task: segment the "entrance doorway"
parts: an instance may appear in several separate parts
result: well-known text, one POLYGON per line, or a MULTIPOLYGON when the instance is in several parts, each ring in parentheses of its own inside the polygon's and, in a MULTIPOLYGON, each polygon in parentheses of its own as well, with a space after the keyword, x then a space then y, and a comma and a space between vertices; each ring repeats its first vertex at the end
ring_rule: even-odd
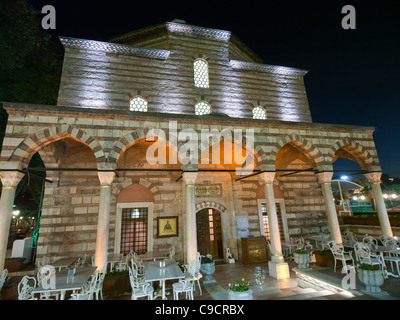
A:
POLYGON ((215 258, 219 258, 223 259, 223 243, 222 232, 221 213, 217 210, 210 208, 206 208, 198 212, 196 216, 197 234, 197 244, 198 250, 201 255, 205 255, 210 254, 215 258))

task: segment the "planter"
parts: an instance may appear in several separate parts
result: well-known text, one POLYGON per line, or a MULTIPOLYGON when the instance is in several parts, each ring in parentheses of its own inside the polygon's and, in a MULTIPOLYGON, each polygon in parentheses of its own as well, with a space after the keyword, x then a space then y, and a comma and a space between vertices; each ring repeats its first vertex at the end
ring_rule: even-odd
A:
POLYGON ((381 270, 370 270, 358 269, 357 276, 360 281, 366 286, 366 292, 375 294, 377 293, 381 293, 382 291, 380 287, 383 285, 384 281, 383 271, 381 270))
POLYGON ((231 290, 228 290, 228 300, 253 300, 252 290, 250 288, 249 290, 241 292, 235 292, 231 290))
POLYGON ((9 258, 11 259, 6 259, 5 262, 4 269, 7 269, 9 273, 10 272, 14 272, 23 270, 25 258, 9 258))
POLYGON ((330 266, 328 267, 334 266, 334 259, 332 254, 330 250, 326 250, 322 251, 315 251, 313 252, 315 257, 315 265, 320 266, 330 266))
POLYGON ((103 282, 103 294, 105 295, 123 293, 131 291, 132 289, 130 284, 129 275, 123 274, 125 275, 106 275, 103 282))
POLYGON ((202 263, 200 269, 201 272, 203 276, 203 282, 210 282, 215 281, 212 276, 214 274, 215 270, 215 263, 213 262, 211 263, 202 263))
POLYGON ((310 257, 308 253, 303 254, 297 253, 296 252, 292 255, 294 255, 294 259, 300 269, 309 269, 310 257))

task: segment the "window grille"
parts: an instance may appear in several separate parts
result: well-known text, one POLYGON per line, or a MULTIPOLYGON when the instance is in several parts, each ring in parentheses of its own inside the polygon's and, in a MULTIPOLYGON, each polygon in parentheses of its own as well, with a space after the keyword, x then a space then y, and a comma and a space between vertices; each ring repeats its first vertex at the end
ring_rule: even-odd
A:
POLYGON ((130 111, 136 111, 143 112, 147 112, 148 106, 148 105, 147 101, 143 98, 139 96, 138 96, 130 100, 130 111))
POLYGON ((194 79, 195 87, 205 88, 209 88, 209 82, 208 63, 203 59, 196 59, 194 63, 194 79))
POLYGON ((147 249, 148 210, 148 208, 127 208, 122 210, 122 218, 121 241, 121 253, 128 254, 131 250, 139 254, 146 253, 147 249))
POLYGON ((253 119, 258 119, 265 120, 266 118, 266 113, 265 109, 264 109, 261 107, 255 107, 253 110, 253 119))
POLYGON ((198 103, 195 107, 195 114, 197 115, 201 115, 210 114, 211 112, 211 106, 207 103, 203 101, 203 102, 198 103))

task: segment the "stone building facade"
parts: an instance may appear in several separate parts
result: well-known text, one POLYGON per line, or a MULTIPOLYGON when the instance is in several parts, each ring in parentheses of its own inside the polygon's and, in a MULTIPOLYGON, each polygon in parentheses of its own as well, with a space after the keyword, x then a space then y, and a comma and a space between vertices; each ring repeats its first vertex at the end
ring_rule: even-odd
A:
MULTIPOLYGON (((66 50, 57 106, 2 103, 9 116, 0 160, 3 188, 0 202, 1 234, 3 241, 7 236, 15 188, 25 171, 33 154, 39 153, 46 167, 46 182, 37 252, 37 256, 65 257, 86 254, 95 255, 96 264, 100 269, 107 263, 107 253, 122 252, 127 248, 145 251, 164 250, 174 245, 177 260, 191 260, 198 250, 226 259, 226 248, 230 249, 236 259, 241 259, 241 249, 237 220, 248 222, 249 233, 254 236, 266 235, 271 244, 270 274, 280 279, 278 267, 284 265, 281 241, 314 234, 330 233, 333 240, 342 241, 330 185, 333 172, 332 164, 339 156, 357 162, 370 180, 374 189, 383 234, 391 235, 391 230, 379 186, 381 170, 373 138, 374 128, 316 123, 312 121, 303 79, 306 71, 292 68, 267 65, 230 32, 195 26, 180 21, 165 23, 116 37, 108 43, 70 38, 60 38, 66 50), (177 218, 177 233, 163 238, 158 229, 163 217, 177 218), (185 154, 187 150, 198 157, 190 158, 188 163, 174 159, 185 154), (148 162, 161 159, 163 149, 168 161, 148 162), (200 137, 196 143, 187 143, 192 136, 200 137), (218 133, 205 137, 204 132, 218 133)), ((5 248, 0 248, 0 260, 4 262, 5 248)))

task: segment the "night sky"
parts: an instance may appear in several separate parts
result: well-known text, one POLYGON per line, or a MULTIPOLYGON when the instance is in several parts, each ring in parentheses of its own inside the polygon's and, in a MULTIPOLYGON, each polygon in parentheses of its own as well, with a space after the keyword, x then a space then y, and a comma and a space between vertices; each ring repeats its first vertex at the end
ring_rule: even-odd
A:
MULTIPOLYGON (((46 4, 54 5, 57 14, 56 35, 103 41, 108 41, 112 36, 177 19, 185 20, 189 24, 231 31, 268 64, 302 68, 310 71, 305 77, 305 81, 313 122, 370 126, 376 128, 374 137, 383 172, 396 177, 400 177, 400 127, 399 123, 400 91, 400 1, 338 1, 334 0, 316 1, 212 1, 186 1, 181 3, 168 1, 129 1, 125 0, 101 1, 66 1, 32 0, 32 4, 39 10, 46 4), (356 30, 343 30, 341 22, 345 15, 341 12, 344 5, 353 5, 356 10, 356 30)), ((357 165, 339 169, 360 169, 357 165)))

